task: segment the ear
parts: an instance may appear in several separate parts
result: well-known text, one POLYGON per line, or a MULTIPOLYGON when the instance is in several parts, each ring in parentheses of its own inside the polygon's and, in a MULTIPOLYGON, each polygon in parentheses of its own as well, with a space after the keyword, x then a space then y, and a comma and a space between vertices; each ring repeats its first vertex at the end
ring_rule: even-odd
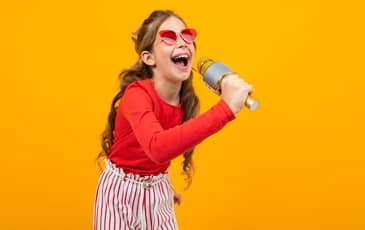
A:
POLYGON ((154 56, 153 55, 151 52, 144 50, 143 52, 142 50, 140 57, 143 62, 147 65, 152 67, 156 65, 154 56))

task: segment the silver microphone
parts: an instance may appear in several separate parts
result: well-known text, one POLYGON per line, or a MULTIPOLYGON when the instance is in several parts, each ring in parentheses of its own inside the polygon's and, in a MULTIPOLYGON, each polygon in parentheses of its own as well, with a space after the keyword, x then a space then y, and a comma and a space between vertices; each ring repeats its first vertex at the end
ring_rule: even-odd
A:
MULTIPOLYGON (((227 66, 224 63, 220 62, 216 62, 208 58, 203 58, 198 61, 198 66, 197 64, 198 71, 203 77, 204 82, 208 85, 209 88, 219 95, 221 94, 221 82, 224 77, 230 74, 234 74, 234 72, 227 66)), ((248 95, 245 102, 245 106, 250 110, 253 111, 257 108, 259 104, 257 100, 248 95)))

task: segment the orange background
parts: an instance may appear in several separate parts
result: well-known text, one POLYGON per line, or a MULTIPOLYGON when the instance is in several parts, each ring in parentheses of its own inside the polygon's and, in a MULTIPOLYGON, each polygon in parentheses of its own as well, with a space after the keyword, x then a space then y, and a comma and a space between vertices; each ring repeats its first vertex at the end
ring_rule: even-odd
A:
MULTIPOLYGON (((197 168, 192 187, 184 192, 184 181, 180 174, 181 158, 173 162, 171 172, 174 184, 183 197, 183 204, 176 209, 180 229, 365 229, 365 223, 364 133, 365 125, 364 16, 364 4, 359 1, 222 1, 130 1, 19 1, 2 1, 0 8, 1 42, 1 145, 2 151, 0 203, 0 229, 91 229, 93 203, 99 172, 93 161, 100 149, 99 138, 105 123, 111 100, 118 88, 117 76, 122 69, 132 64, 136 58, 130 35, 153 9, 172 9, 185 18, 188 24, 199 31, 197 59, 204 56, 224 62, 254 86, 254 94, 262 104, 256 112, 244 111, 221 131, 198 146, 195 157, 197 168)), ((220 99, 208 89, 197 75, 194 81, 204 111, 220 99)))

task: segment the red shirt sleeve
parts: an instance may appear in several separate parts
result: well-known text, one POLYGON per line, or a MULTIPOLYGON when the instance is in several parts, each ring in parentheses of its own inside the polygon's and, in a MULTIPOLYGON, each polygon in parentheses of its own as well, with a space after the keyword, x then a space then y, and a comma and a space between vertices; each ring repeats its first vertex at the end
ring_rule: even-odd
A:
POLYGON ((153 103, 151 98, 145 90, 137 86, 131 86, 126 89, 120 104, 122 112, 130 124, 135 135, 143 150, 151 160, 158 164, 166 163, 186 151, 192 148, 209 136, 220 130, 227 123, 235 118, 232 111, 222 99, 215 105, 207 111, 195 118, 169 129, 164 130, 161 126, 153 110, 153 103))

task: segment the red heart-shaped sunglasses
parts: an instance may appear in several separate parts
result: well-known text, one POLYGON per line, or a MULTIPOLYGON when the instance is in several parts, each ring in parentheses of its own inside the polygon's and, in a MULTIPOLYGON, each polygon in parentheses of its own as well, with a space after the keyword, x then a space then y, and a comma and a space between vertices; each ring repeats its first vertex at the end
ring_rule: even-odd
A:
MULTIPOLYGON (((176 32, 172 30, 161 30, 160 32, 159 30, 160 39, 161 37, 162 41, 169 45, 173 45, 177 42, 177 38, 178 36, 176 32)), ((188 44, 189 44, 193 43, 197 35, 197 33, 195 29, 190 28, 186 28, 186 29, 181 30, 179 34, 182 39, 188 44)))

